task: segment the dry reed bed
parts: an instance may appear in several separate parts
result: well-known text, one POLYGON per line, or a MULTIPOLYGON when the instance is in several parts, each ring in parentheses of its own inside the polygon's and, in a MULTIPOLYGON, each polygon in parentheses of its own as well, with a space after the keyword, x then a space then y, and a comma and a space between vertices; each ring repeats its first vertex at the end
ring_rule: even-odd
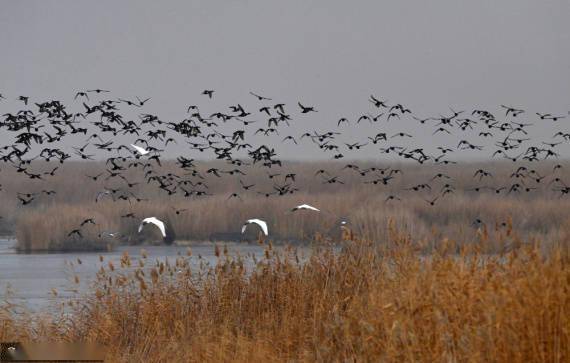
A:
POLYGON ((279 253, 268 244, 263 260, 253 261, 247 257, 231 257, 218 250, 218 264, 214 267, 190 268, 190 262, 197 257, 182 257, 168 264, 155 262, 144 254, 137 257, 123 256, 121 266, 113 266, 103 259, 91 293, 72 302, 73 314, 29 315, 14 315, 8 304, 0 311, 0 340, 41 340, 46 339, 95 341, 109 346, 109 360, 122 362, 319 361, 525 362, 564 362, 570 360, 570 272, 568 244, 559 245, 545 255, 536 244, 523 244, 504 254, 493 256, 480 254, 488 240, 483 233, 475 244, 463 244, 460 254, 448 254, 449 246, 457 243, 445 239, 426 257, 424 244, 412 241, 407 233, 399 233, 391 223, 387 243, 378 244, 360 239, 344 242, 342 251, 336 253, 324 243, 302 263, 294 248, 279 253))
MULTIPOLYGON (((142 182, 132 188, 132 192, 149 201, 139 203, 135 201, 110 203, 108 198, 98 203, 94 203, 95 195, 106 187, 126 189, 126 183, 119 179, 91 181, 83 175, 96 175, 105 170, 102 163, 69 162, 63 165, 56 175, 40 182, 28 180, 6 166, 0 176, 4 190, 1 194, 0 213, 4 218, 0 220, 0 230, 15 230, 25 246, 43 248, 47 240, 55 241, 68 240, 70 246, 81 240, 67 238, 67 234, 81 222, 80 216, 97 216, 102 225, 87 231, 85 240, 92 241, 99 231, 109 228, 123 233, 125 241, 136 242, 147 236, 137 236, 136 229, 141 217, 154 216, 167 220, 178 239, 199 240, 210 239, 239 238, 239 229, 245 218, 265 218, 269 223, 272 237, 283 240, 300 240, 311 237, 317 232, 334 235, 338 233, 338 222, 340 218, 350 219, 353 228, 370 239, 381 240, 386 236, 385 226, 387 218, 393 217, 414 236, 425 238, 438 238, 444 235, 459 240, 470 239, 475 232, 471 225, 475 218, 482 218, 491 229, 511 218, 516 229, 529 236, 535 236, 547 242, 559 239, 562 227, 570 221, 570 209, 566 198, 560 198, 545 185, 550 179, 543 179, 541 188, 534 192, 498 196, 491 192, 477 193, 468 190, 482 183, 472 178, 474 170, 483 168, 492 172, 496 177, 483 185, 507 186, 517 181, 508 177, 519 164, 501 163, 470 163, 442 168, 398 164, 391 167, 404 169, 404 175, 396 179, 388 186, 362 184, 363 178, 348 169, 342 170, 344 163, 287 163, 286 170, 297 174, 297 185, 301 191, 292 195, 266 198, 251 192, 240 192, 242 199, 227 199, 231 192, 240 191, 239 179, 255 184, 257 190, 271 191, 273 181, 268 180, 265 170, 254 167, 246 169, 248 176, 207 177, 208 191, 215 196, 200 198, 184 198, 180 195, 169 196, 154 185, 145 183, 136 170, 126 173, 128 180, 142 182), (435 206, 429 206, 424 200, 430 194, 401 191, 404 188, 430 181, 434 174, 443 170, 454 178, 455 193, 438 200, 435 206), (56 197, 39 196, 30 206, 18 206, 14 196, 17 191, 37 192, 41 190, 57 190, 56 197), (322 180, 313 173, 320 168, 339 172, 345 185, 323 185, 322 180), (302 202, 313 204, 325 212, 320 215, 302 212, 296 215, 286 213, 290 208, 302 202), (391 193, 401 197, 402 201, 384 202, 391 193), (133 211, 138 218, 132 220, 119 217, 133 211), (173 208, 188 210, 177 216, 173 208), (48 222, 60 224, 58 228, 50 228, 48 222)), ((541 162, 528 166, 538 169, 542 176, 552 172, 552 162, 541 162)), ((231 168, 221 162, 200 163, 201 170, 211 167, 231 168)), ((446 181, 432 181, 433 189, 432 195, 436 195, 446 181)), ((570 180, 570 166, 558 173, 562 180, 570 180)), ((159 171, 165 173, 177 171, 169 161, 159 171)), ((56 164, 47 165, 39 164, 34 170, 51 170, 56 164)), ((382 164, 360 163, 364 166, 388 166, 382 164)))
POLYGON ((22 218, 23 222, 18 225, 16 232, 18 250, 23 252, 54 251, 76 251, 83 250, 87 251, 108 250, 113 248, 115 241, 101 237, 101 232, 115 230, 118 224, 116 219, 112 219, 100 211, 83 208, 79 206, 68 205, 66 206, 60 205, 44 208, 34 209, 26 213, 22 218), (82 222, 90 218, 96 219, 98 224, 95 228, 91 223, 81 227, 81 236, 70 235, 71 231, 76 230, 82 222))
POLYGON ((224 196, 214 196, 203 199, 183 200, 176 198, 158 203, 154 201, 135 203, 106 201, 97 203, 91 202, 80 205, 60 204, 33 209, 22 213, 18 220, 16 234, 20 248, 27 250, 57 249, 64 246, 72 250, 74 245, 85 243, 104 245, 113 241, 133 244, 145 241, 162 242, 157 230, 148 227, 148 233, 138 234, 137 229, 141 219, 152 215, 165 221, 177 240, 189 240, 194 241, 255 239, 259 230, 252 226, 246 235, 240 235, 241 224, 248 218, 262 218, 268 222, 271 239, 294 242, 311 240, 317 233, 332 237, 338 237, 340 233, 339 219, 347 219, 352 229, 369 239, 384 241, 387 235, 386 220, 393 218, 401 228, 418 238, 436 240, 444 236, 463 241, 474 238, 477 232, 472 223, 476 218, 484 218, 489 230, 502 229, 501 223, 512 223, 516 229, 529 238, 536 237, 548 243, 556 242, 561 239, 570 220, 566 200, 538 200, 528 201, 513 199, 498 200, 491 196, 479 196, 475 198, 463 195, 454 196, 453 201, 440 206, 430 207, 419 197, 413 196, 404 202, 386 204, 382 193, 372 194, 367 191, 354 191, 346 195, 329 193, 313 195, 303 193, 273 198, 253 196, 238 200, 229 200, 224 196), (81 228, 82 238, 67 235, 86 218, 94 218, 98 225, 81 228), (303 211, 291 213, 289 209, 303 201, 322 209, 322 213, 303 211), (104 231, 122 233, 119 240, 98 237, 104 231), (131 212, 135 212, 136 218, 121 218, 131 212), (174 210, 187 209, 177 215, 174 210))

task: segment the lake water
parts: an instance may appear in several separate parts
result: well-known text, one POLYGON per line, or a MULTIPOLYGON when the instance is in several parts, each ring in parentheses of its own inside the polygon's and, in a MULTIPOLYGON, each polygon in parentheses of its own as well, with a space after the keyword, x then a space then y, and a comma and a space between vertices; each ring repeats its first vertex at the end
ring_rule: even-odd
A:
MULTIPOLYGON (((174 262, 179 255, 186 256, 188 246, 119 246, 113 252, 32 254, 18 254, 13 247, 17 241, 8 239, 0 239, 0 303, 5 299, 8 285, 12 289, 11 301, 15 303, 21 303, 31 310, 36 310, 50 306, 50 302, 68 298, 75 294, 70 290, 78 287, 73 281, 73 276, 78 275, 80 279, 80 288, 85 288, 89 282, 93 281, 96 273, 103 264, 106 268, 111 260, 115 266, 119 267, 122 254, 126 250, 133 260, 139 256, 142 249, 146 250, 149 261, 159 260, 164 261, 167 257, 170 262, 174 262), (57 291, 57 298, 51 292, 54 287, 57 291), (99 255, 104 255, 104 263, 99 260, 99 255), (73 262, 73 272, 70 266, 69 262, 73 262), (78 258, 82 261, 81 265, 76 262, 78 258)), ((259 258, 263 257, 264 247, 257 244, 217 243, 219 247, 227 246, 230 255, 240 254, 241 256, 254 255, 259 258)), ((198 264, 198 255, 211 265, 215 265, 216 261, 214 243, 201 243, 191 245, 193 258, 190 260, 198 264)))

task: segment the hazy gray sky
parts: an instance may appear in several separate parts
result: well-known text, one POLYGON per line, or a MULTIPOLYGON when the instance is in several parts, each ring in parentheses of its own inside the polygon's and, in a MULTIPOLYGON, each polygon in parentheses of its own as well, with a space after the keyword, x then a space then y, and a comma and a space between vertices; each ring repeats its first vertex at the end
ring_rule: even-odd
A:
MULTIPOLYGON (((224 106, 237 103, 258 106, 248 93, 252 90, 292 104, 300 100, 317 107, 320 113, 297 120, 296 131, 331 128, 342 115, 354 119, 371 108, 367 100, 370 93, 409 106, 417 115, 426 116, 447 112, 449 106, 459 109, 487 108, 497 110, 500 103, 523 107, 533 112, 542 111, 565 114, 570 110, 570 4, 569 0, 371 1, 146 1, 43 1, 2 1, 0 15, 0 92, 11 99, 23 94, 42 100, 53 99, 72 100, 76 91, 91 88, 110 88, 117 97, 153 97, 148 109, 166 118, 182 119, 187 104, 206 102, 200 92, 207 87, 217 90, 212 105, 224 106)), ((315 157, 319 150, 308 145, 300 147, 285 147, 290 158, 315 157)), ((351 128, 346 134, 355 141, 369 136, 369 131, 351 128)), ((550 137, 552 133, 537 128, 537 135, 550 137)), ((431 136, 427 132, 422 142, 430 146, 431 136)), ((367 149, 365 156, 378 155, 374 149, 367 149)))

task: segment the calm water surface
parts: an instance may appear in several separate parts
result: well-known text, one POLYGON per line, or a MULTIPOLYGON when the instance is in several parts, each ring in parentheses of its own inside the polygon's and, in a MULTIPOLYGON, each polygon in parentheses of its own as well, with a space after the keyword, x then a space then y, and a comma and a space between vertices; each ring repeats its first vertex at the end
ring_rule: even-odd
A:
MULTIPOLYGON (((75 295, 70 289, 78 287, 73 281, 73 275, 78 275, 80 279, 80 289, 84 291, 102 265, 106 266, 110 260, 116 267, 120 266, 120 258, 124 251, 128 251, 129 255, 134 259, 139 257, 142 249, 146 250, 149 262, 157 260, 164 261, 167 257, 170 262, 174 262, 179 255, 186 256, 187 246, 119 246, 113 252, 33 254, 18 254, 13 247, 17 241, 11 239, 0 239, 0 304, 7 295, 7 286, 12 290, 11 301, 15 303, 20 303, 32 310, 36 310, 50 306, 50 302, 54 302, 75 295), (53 297, 51 291, 55 287, 59 296, 53 297), (99 260, 99 255, 104 255, 104 263, 99 260), (82 261, 81 265, 76 262, 78 258, 82 261), (69 265, 73 261, 73 268, 69 265)), ((263 257, 264 247, 256 244, 218 243, 220 247, 227 246, 231 256, 238 253, 243 256, 254 255, 259 258, 263 257)), ((213 243, 202 243, 191 246, 193 255, 191 261, 198 265, 198 254, 213 266, 216 262, 213 243)))

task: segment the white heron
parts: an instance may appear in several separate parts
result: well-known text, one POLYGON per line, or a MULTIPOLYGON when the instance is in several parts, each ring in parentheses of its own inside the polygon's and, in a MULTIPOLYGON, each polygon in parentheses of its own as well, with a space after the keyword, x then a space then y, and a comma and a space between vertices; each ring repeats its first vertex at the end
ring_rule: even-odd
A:
POLYGON ((130 145, 142 156, 143 156, 151 152, 139 146, 132 144, 130 145))
POLYGON ((300 210, 310 210, 320 212, 320 210, 310 205, 306 204, 302 204, 295 207, 290 211, 293 212, 300 210))
POLYGON ((160 229, 161 232, 163 237, 166 238, 166 233, 165 226, 164 222, 160 221, 160 220, 154 217, 150 217, 143 219, 143 220, 139 226, 138 231, 140 233, 145 225, 148 224, 152 224, 156 226, 160 229))
POLYGON ((267 224, 265 221, 258 219, 250 219, 246 221, 246 222, 242 227, 241 233, 243 234, 249 224, 257 224, 262 230, 267 237, 268 233, 268 229, 267 224))

